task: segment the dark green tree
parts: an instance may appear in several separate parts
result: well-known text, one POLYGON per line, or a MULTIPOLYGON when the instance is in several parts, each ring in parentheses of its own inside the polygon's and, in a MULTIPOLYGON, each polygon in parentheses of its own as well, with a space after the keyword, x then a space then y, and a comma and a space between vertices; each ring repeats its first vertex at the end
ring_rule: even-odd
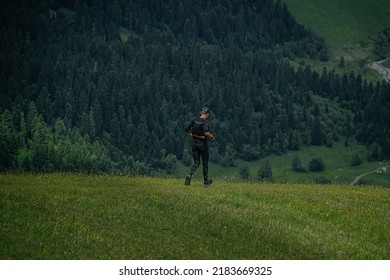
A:
POLYGON ((250 175, 249 167, 246 165, 241 167, 240 166, 239 172, 240 178, 244 180, 248 180, 250 175))
POLYGON ((257 174, 259 179, 262 180, 271 180, 272 178, 272 169, 270 164, 268 160, 266 159, 262 161, 262 164, 257 174))
POLYGON ((295 155, 292 160, 292 170, 298 172, 304 172, 307 170, 303 167, 301 158, 297 155, 295 155))
POLYGON ((35 124, 34 132, 29 147, 32 151, 32 161, 33 169, 38 171, 39 170, 47 171, 49 166, 48 164, 49 152, 49 138, 50 140, 49 130, 42 118, 42 116, 39 116, 35 124))
POLYGON ((318 157, 314 158, 313 158, 309 163, 308 167, 309 171, 314 172, 319 172, 324 170, 325 168, 325 164, 322 158, 318 157))
POLYGON ((390 57, 390 27, 387 27, 381 32, 375 42, 374 47, 374 53, 379 56, 378 57, 382 58, 386 58, 390 57))
POLYGON ((351 156, 350 165, 353 166, 358 166, 362 164, 362 160, 358 153, 356 153, 351 156))
POLYGON ((11 113, 6 109, 0 116, 0 170, 6 170, 14 167, 15 163, 15 156, 17 149, 17 137, 15 129, 12 121, 12 117, 11 113))

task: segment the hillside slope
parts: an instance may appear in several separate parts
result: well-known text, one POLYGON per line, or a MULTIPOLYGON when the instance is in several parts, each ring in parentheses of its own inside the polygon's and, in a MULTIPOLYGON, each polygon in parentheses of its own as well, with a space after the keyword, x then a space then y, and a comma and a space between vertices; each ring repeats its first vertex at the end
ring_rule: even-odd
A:
POLYGON ((352 71, 360 74, 370 81, 380 80, 383 78, 376 71, 369 68, 368 63, 374 60, 382 59, 373 54, 373 43, 377 38, 383 29, 390 26, 390 2, 386 0, 353 1, 347 0, 331 0, 327 1, 319 0, 304 0, 300 1, 288 0, 283 0, 298 22, 311 29, 318 35, 324 37, 330 49, 330 59, 328 63, 321 63, 311 62, 314 67, 319 70, 324 66, 330 68, 334 68, 341 73, 345 73, 352 71), (345 66, 339 68, 341 56, 346 61, 345 66))
POLYGON ((368 0, 364 1, 360 0, 356 1, 344 0, 331 0, 327 1, 319 0, 304 0, 300 1, 288 0, 283 0, 298 21, 314 31, 319 35, 324 37, 330 46, 338 49, 347 48, 351 45, 355 45, 361 42, 366 43, 370 42, 370 40, 375 39, 384 28, 390 26, 390 2, 386 0, 368 0))
POLYGON ((389 209, 390 191, 384 188, 339 186, 319 186, 292 184, 237 184, 218 181, 211 188, 203 188, 200 183, 194 182, 191 187, 184 187, 181 180, 100 176, 66 175, 62 174, 46 175, 4 175, 0 176, 0 259, 389 259, 389 209))

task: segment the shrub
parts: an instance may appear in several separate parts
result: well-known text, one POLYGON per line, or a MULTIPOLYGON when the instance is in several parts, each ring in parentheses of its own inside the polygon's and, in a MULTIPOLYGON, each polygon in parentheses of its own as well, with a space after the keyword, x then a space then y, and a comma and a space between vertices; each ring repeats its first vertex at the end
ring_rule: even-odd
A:
POLYGON ((359 155, 360 154, 355 153, 357 154, 352 155, 350 163, 351 166, 358 166, 362 164, 362 160, 359 155))
POLYGON ((325 169, 325 165, 322 158, 313 158, 309 163, 308 169, 312 172, 319 172, 324 170, 325 169))
POLYGON ((315 183, 320 184, 331 184, 331 180, 327 179, 323 176, 319 176, 321 177, 318 177, 314 179, 315 183))
POLYGON ((248 180, 250 175, 249 168, 248 166, 244 166, 240 168, 239 173, 241 179, 248 180))

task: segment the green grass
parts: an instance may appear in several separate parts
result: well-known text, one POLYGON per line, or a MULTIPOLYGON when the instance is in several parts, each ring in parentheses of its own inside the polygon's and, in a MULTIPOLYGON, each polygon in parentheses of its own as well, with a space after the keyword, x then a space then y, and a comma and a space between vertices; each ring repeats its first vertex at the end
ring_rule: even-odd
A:
POLYGON ((320 36, 323 36, 332 47, 349 47, 356 44, 365 45, 371 40, 376 38, 384 27, 390 26, 390 2, 386 0, 330 0, 326 1, 322 0, 303 0, 299 1, 289 0, 284 1, 297 20, 297 21, 311 29, 320 36))
POLYGON ((368 80, 373 82, 383 80, 376 72, 368 67, 368 62, 377 59, 372 52, 373 42, 384 28, 390 26, 390 1, 386 0, 331 0, 327 1, 323 0, 303 0, 299 1, 291 0, 284 0, 288 8, 292 13, 297 21, 313 31, 318 35, 325 39, 330 48, 330 60, 326 63, 307 59, 303 61, 312 66, 317 71, 321 71, 324 66, 330 69, 335 69, 339 74, 349 73, 353 70, 356 74, 360 74, 368 80), (345 67, 339 67, 340 56, 344 56, 346 63, 345 67))
POLYGON ((390 194, 389 189, 374 187, 353 187, 342 185, 323 186, 304 184, 257 184, 235 183, 219 180, 210 188, 203 188, 200 181, 194 180, 190 188, 184 187, 181 179, 140 178, 62 174, 40 175, 16 175, 2 174, 0 178, 0 259, 390 259, 390 227, 390 194))

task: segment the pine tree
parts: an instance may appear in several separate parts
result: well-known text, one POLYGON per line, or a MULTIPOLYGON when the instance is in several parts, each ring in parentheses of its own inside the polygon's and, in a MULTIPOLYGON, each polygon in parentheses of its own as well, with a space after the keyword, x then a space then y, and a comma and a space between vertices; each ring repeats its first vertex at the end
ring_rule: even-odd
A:
POLYGON ((42 116, 40 115, 37 120, 32 138, 32 141, 30 147, 28 147, 32 149, 32 164, 35 170, 47 170, 48 164, 49 131, 46 125, 43 120, 42 116))
POLYGON ((191 154, 188 148, 186 147, 184 147, 183 154, 182 162, 187 166, 191 166, 193 160, 192 159, 191 154))
POLYGON ((272 169, 270 164, 268 160, 266 159, 264 160, 263 161, 261 167, 259 170, 257 175, 260 180, 271 180, 272 178, 272 169))
POLYGON ((293 170, 298 172, 302 172, 306 171, 302 164, 301 158, 297 155, 296 154, 293 158, 292 163, 292 168, 293 170))
POLYGON ((6 170, 13 167, 15 163, 15 154, 17 150, 17 144, 16 132, 12 121, 12 117, 11 113, 6 109, 0 116, 0 170, 6 170))
POLYGON ((246 180, 248 180, 250 175, 249 167, 245 165, 246 166, 242 166, 239 170, 239 174, 241 179, 246 180))

